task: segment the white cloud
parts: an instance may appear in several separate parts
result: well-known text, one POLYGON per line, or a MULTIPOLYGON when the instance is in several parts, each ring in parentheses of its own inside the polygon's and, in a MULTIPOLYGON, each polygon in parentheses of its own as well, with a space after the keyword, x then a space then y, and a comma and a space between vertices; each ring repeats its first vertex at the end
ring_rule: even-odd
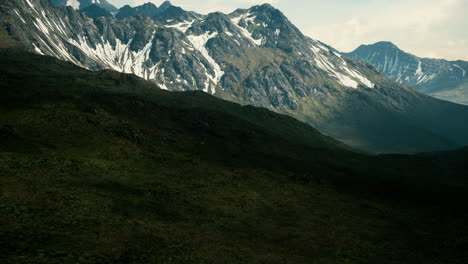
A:
MULTIPOLYGON (((287 15, 305 34, 329 44, 342 51, 350 51, 362 44, 369 44, 384 40, 393 42, 401 48, 418 56, 452 59, 461 59, 468 60, 468 20, 466 16, 468 12, 468 0, 343 0, 224 0, 172 0, 172 4, 180 6, 187 10, 199 12, 204 14, 217 11, 228 13, 238 8, 247 8, 253 5, 268 3, 273 4, 287 15)), ((160 5, 164 0, 108 0, 120 6, 123 4, 140 5, 149 1, 160 5)))
POLYGON ((315 37, 334 46, 338 49, 344 51, 350 51, 362 44, 369 44, 384 40, 391 41, 401 48, 418 56, 452 59, 463 59, 468 60, 468 21, 465 15, 468 11, 467 0, 447 0, 441 1, 437 0, 414 0, 410 1, 396 1, 389 6, 384 7, 371 4, 364 8, 357 10, 344 21, 339 21, 313 25, 305 27, 305 33, 315 37))

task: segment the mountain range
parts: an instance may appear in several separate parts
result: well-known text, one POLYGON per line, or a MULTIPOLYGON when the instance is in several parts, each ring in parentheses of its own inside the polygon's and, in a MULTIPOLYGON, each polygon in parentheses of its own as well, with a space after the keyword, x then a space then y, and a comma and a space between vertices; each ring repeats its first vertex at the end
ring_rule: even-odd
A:
POLYGON ((362 45, 352 52, 343 54, 351 57, 371 63, 393 80, 402 84, 413 87, 420 92, 441 99, 463 104, 468 105, 468 62, 460 60, 454 61, 450 61, 439 59, 421 58, 403 51, 391 42, 379 42, 371 45, 362 45))
POLYGON ((263 107, 279 113, 290 115, 316 128, 323 133, 338 139, 356 148, 374 152, 415 152, 439 150, 460 147, 468 144, 468 108, 432 98, 391 80, 371 64, 342 55, 332 47, 304 35, 278 10, 268 4, 237 10, 229 14, 215 13, 204 15, 185 11, 168 3, 159 8, 151 4, 141 7, 125 7, 116 12, 115 17, 97 17, 93 19, 66 6, 54 6, 47 0, 18 0, 0 3, 0 22, 9 35, 21 42, 31 51, 65 60, 86 69, 95 70, 110 69, 121 72, 134 74, 170 91, 200 90, 220 98, 246 105, 263 107))
POLYGON ((117 8, 105 0, 51 0, 52 3, 56 6, 70 6, 73 8, 77 10, 81 10, 86 8, 92 5, 95 5, 99 7, 104 9, 109 12, 117 12, 118 10, 117 8))
POLYGON ((54 57, 35 54, 0 30, 0 258, 3 264, 74 263, 103 264, 169 263, 173 264, 236 263, 307 264, 311 263, 390 264, 400 263, 453 264, 465 263, 468 258, 467 169, 468 149, 413 155, 368 155, 358 152, 291 117, 253 106, 244 106, 217 98, 201 91, 171 92, 159 89, 157 85, 136 76, 110 70, 90 71, 54 57))

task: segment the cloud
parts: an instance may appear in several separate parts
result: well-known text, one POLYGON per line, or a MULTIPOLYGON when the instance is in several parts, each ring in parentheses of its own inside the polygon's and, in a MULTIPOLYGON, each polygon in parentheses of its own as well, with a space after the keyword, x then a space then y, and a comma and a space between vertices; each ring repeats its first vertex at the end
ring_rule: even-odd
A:
MULTIPOLYGON (((217 11, 229 13, 238 8, 247 8, 254 5, 269 3, 274 5, 285 13, 305 34, 329 44, 342 51, 350 51, 362 44, 369 44, 384 40, 391 41, 401 48, 418 56, 452 59, 461 59, 468 60, 468 20, 466 16, 468 12, 468 0, 352 0, 256 0, 170 0, 173 4, 183 7, 184 9, 204 14, 217 11)), ((149 1, 160 5, 164 0, 107 0, 120 6, 124 4, 140 5, 149 1)))
POLYGON ((345 18, 346 20, 307 26, 305 29, 306 33, 332 45, 343 51, 350 51, 362 44, 369 44, 384 40, 392 41, 401 48, 422 57, 429 57, 453 59, 463 59, 468 60, 468 22, 464 14, 468 13, 467 0, 446 0, 442 1, 428 0, 415 0, 410 2, 396 1, 387 7, 377 4, 370 4, 360 10, 354 10, 353 14, 345 18))

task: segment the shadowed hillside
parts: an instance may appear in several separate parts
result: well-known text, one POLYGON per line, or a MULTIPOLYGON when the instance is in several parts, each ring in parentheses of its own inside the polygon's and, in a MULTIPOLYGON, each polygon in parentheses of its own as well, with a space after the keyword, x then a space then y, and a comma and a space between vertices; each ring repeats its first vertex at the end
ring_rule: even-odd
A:
POLYGON ((318 263, 462 263, 467 260, 468 232, 466 209, 466 149, 457 152, 421 154, 416 156, 396 155, 374 157, 358 153, 339 142, 292 118, 264 109, 230 103, 201 92, 166 92, 137 77, 110 71, 90 72, 53 58, 26 53, 18 49, 2 48, 0 52, 0 220, 0 258, 3 263, 318 263))

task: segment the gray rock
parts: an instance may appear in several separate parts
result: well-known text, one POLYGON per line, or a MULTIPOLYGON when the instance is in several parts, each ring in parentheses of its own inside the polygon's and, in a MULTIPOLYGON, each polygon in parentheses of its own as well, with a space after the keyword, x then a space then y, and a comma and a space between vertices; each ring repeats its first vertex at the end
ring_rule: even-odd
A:
POLYGON ((369 62, 376 66, 390 78, 395 81, 402 84, 413 87, 420 92, 442 99, 462 104, 468 105, 468 62, 459 60, 457 61, 450 61, 439 59, 421 58, 405 52, 392 43, 388 42, 379 42, 371 45, 362 45, 354 51, 345 55, 369 62))
MULTIPOLYGON (((106 17, 90 18, 68 7, 53 7, 48 0, 27 1, 0 1, 0 22, 13 37, 21 41, 30 51, 59 58, 91 70, 111 69, 122 72, 131 73, 155 83, 161 88, 173 91, 200 90, 234 102, 267 108, 273 111, 293 116, 346 143, 359 148, 379 152, 414 152, 438 150, 468 145, 468 108, 437 100, 421 94, 406 86, 392 81, 371 64, 341 55, 337 50, 319 41, 305 36, 278 10, 267 4, 246 9, 239 9, 230 14, 215 13, 204 15, 179 10, 171 14, 167 20, 165 16, 152 16, 139 13, 120 20, 106 17)), ((165 4, 165 12, 171 10, 172 5, 165 4)))

